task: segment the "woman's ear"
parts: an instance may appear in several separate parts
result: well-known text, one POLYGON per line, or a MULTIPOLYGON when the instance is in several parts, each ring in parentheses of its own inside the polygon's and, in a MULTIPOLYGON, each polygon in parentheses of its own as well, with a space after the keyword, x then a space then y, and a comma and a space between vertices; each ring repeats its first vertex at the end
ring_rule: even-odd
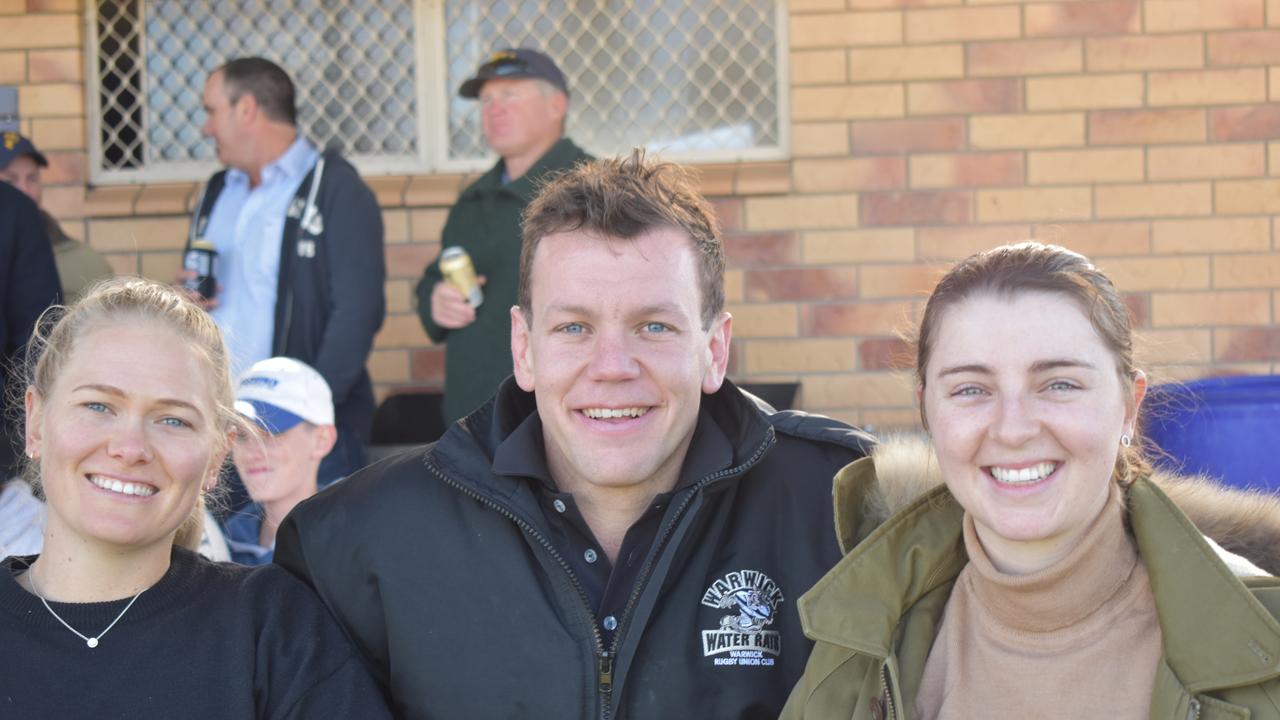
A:
POLYGON ((43 399, 33 386, 28 386, 24 395, 25 415, 25 429, 24 448, 26 456, 32 460, 39 458, 42 436, 41 424, 43 412, 43 399))
POLYGON ((1140 409, 1148 387, 1147 375, 1141 370, 1135 370, 1131 386, 1132 396, 1125 399, 1128 405, 1124 425, 1125 433, 1131 436, 1135 434, 1135 430, 1140 409))

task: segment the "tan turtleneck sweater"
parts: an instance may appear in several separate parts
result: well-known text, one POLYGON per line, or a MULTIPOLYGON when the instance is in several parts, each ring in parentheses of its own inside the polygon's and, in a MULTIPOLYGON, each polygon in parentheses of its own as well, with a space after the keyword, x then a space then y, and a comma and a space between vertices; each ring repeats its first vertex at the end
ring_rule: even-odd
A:
POLYGON ((925 667, 915 706, 915 717, 927 720, 969 719, 1146 718, 1163 643, 1147 573, 1123 524, 1123 509, 1118 491, 1113 487, 1112 496, 1071 554, 1046 569, 1027 575, 1007 575, 995 569, 978 540, 971 516, 964 518, 964 541, 970 560, 958 577, 925 667))

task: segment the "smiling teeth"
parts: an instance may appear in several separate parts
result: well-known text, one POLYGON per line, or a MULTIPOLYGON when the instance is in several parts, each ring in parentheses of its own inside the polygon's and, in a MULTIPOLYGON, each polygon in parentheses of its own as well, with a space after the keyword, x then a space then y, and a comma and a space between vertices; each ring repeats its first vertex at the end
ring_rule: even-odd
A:
POLYGON ((606 408, 589 408, 581 411, 587 416, 593 419, 605 419, 629 417, 632 418, 637 418, 642 416, 648 412, 648 408, 636 407, 614 409, 606 408))
POLYGON ((994 466, 990 468, 992 476, 1000 483, 1011 485, 1029 484, 1042 480, 1053 472, 1057 467, 1056 463, 1047 462, 1020 469, 1008 469, 994 466))
POLYGON ((90 481, 96 486, 103 489, 122 494, 141 496, 149 496, 154 494, 157 490, 147 485, 143 484, 123 482, 119 480, 96 476, 89 476, 90 481))

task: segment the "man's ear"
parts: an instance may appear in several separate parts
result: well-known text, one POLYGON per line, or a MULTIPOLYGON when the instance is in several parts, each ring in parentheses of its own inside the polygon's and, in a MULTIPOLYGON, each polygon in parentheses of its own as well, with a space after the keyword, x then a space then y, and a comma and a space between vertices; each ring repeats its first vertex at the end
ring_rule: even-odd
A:
POLYGON ((42 398, 33 386, 28 386, 24 396, 25 416, 25 437, 24 447, 25 453, 29 458, 34 459, 39 458, 42 435, 41 423, 44 407, 42 398))
POLYGON ((313 457, 317 459, 322 459, 327 456, 336 444, 337 436, 336 426, 332 425, 315 425, 312 433, 313 443, 313 457))
POLYGON ((709 330, 707 339, 708 345, 707 350, 710 362, 703 378, 702 389, 705 394, 711 394, 719 390, 726 376, 729 358, 731 338, 732 316, 727 312, 722 312, 713 322, 709 330))
POLYGON ((511 348, 515 380, 520 388, 528 392, 534 392, 534 364, 531 348, 531 332, 525 312, 517 305, 513 305, 510 310, 511 326, 511 348))
POLYGON ((551 101, 549 105, 555 118, 562 121, 567 114, 568 100, 566 95, 562 92, 554 92, 551 96, 551 101))

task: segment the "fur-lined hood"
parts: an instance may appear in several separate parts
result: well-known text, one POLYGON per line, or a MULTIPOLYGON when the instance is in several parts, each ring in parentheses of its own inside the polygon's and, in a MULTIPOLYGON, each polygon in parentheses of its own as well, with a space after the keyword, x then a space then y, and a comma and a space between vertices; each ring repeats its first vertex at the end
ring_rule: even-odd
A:
MULTIPOLYGON (((1151 480, 1164 491, 1203 534, 1229 552, 1243 557, 1272 575, 1280 575, 1280 497, 1266 493, 1228 488, 1205 476, 1186 476, 1157 470, 1151 480)), ((834 490, 836 529, 843 549, 846 553, 894 513, 942 481, 939 466, 930 444, 921 436, 910 435, 884 438, 872 453, 878 482, 872 488, 837 485, 834 490)), ((1224 560, 1239 574, 1251 574, 1226 556, 1224 560)))

